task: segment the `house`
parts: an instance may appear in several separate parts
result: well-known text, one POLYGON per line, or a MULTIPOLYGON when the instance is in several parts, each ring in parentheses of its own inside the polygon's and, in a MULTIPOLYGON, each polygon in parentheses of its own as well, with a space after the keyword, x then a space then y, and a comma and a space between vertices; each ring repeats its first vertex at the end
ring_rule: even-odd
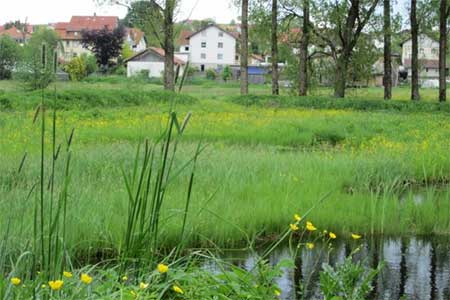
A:
MULTIPOLYGON (((385 58, 381 57, 372 65, 372 75, 368 83, 369 86, 378 87, 383 87, 384 85, 384 59, 385 58)), ((391 65, 392 73, 391 71, 392 83, 393 87, 397 87, 399 80, 399 67, 398 62, 400 55, 394 53, 391 57, 391 65)))
POLYGON ((112 16, 98 16, 95 14, 92 16, 72 16, 70 22, 62 22, 54 24, 53 27, 63 43, 63 47, 61 55, 64 61, 70 60, 75 57, 85 53, 90 54, 91 52, 83 47, 81 42, 82 40, 82 32, 88 30, 100 30, 105 28, 112 31, 119 26, 119 21, 118 17, 112 16))
MULTIPOLYGON (((163 49, 154 47, 150 47, 136 54, 125 61, 127 68, 127 77, 135 76, 143 72, 148 72, 148 77, 162 77, 164 70, 165 51, 163 49)), ((180 74, 184 71, 185 62, 175 57, 174 60, 175 68, 180 68, 180 74)))
POLYGON ((249 65, 254 66, 260 66, 266 63, 267 63, 266 60, 262 55, 258 54, 253 54, 249 55, 249 65))
POLYGON ((180 53, 176 53, 186 55, 191 65, 198 68, 202 72, 208 69, 220 69, 227 65, 233 65, 239 63, 239 58, 237 54, 238 34, 229 32, 214 24, 211 24, 198 31, 189 33, 187 32, 181 33, 178 43, 180 53))
POLYGON ((14 26, 7 28, 3 27, 5 26, 0 26, 0 36, 2 35, 6 35, 10 37, 15 40, 15 41, 21 45, 24 45, 29 38, 30 38, 32 33, 33 33, 33 26, 29 25, 27 25, 25 30, 21 30, 14 26))
POLYGON ((126 31, 125 42, 129 44, 133 52, 138 53, 147 49, 147 44, 144 33, 139 29, 135 28, 126 28, 125 33, 126 31))
MULTIPOLYGON (((419 80, 435 79, 439 78, 439 42, 425 34, 421 34, 419 37, 419 80)), ((411 60, 412 62, 412 42, 411 38, 410 38, 401 44, 402 48, 402 64, 405 69, 408 73, 408 77, 410 78, 412 71, 411 60)))

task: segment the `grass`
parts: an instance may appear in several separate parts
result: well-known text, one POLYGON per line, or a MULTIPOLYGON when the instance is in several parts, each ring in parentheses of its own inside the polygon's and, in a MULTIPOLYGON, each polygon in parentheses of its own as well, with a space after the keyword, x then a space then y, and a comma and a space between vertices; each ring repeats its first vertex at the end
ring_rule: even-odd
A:
MULTIPOLYGON (((367 112, 350 109, 313 109, 302 107, 243 106, 228 100, 239 91, 232 83, 225 87, 207 84, 186 86, 187 101, 179 101, 176 108, 180 115, 192 111, 192 118, 181 142, 176 165, 181 165, 192 157, 200 140, 207 144, 205 152, 199 157, 186 232, 190 246, 238 245, 249 236, 269 237, 285 229, 293 213, 303 213, 330 191, 332 195, 309 217, 323 229, 332 228, 340 235, 347 235, 351 232, 400 235, 417 234, 450 234, 450 211, 448 182, 450 178, 450 131, 449 114, 445 112, 378 110, 367 112), (429 188, 426 201, 417 206, 410 196, 404 203, 399 201, 399 194, 411 187, 429 188)), ((84 253, 98 249, 118 249, 126 227, 124 212, 127 208, 128 198, 121 171, 133 169, 130 157, 134 157, 136 145, 145 139, 156 140, 165 126, 170 105, 160 99, 165 95, 153 84, 89 82, 58 84, 65 111, 59 111, 57 122, 59 141, 67 138, 75 127, 70 193, 67 240, 71 253, 84 253), (135 95, 142 95, 142 101, 132 102, 135 95), (89 95, 103 101, 89 102, 89 95)), ((35 163, 39 150, 39 128, 32 124, 34 99, 8 83, 1 82, 0 89, 9 90, 0 97, 13 97, 14 109, 0 112, 0 192, 3 209, 0 215, 0 228, 5 228, 10 216, 15 245, 25 244, 32 229, 32 207, 24 200, 38 175, 39 165, 35 163), (16 179, 14 174, 25 151, 29 154, 22 176, 16 179), (29 103, 20 103, 22 97, 31 99, 29 103)), ((163 223, 162 243, 167 246, 177 245, 189 177, 186 170, 169 188, 162 211, 163 223)), ((267 93, 267 88, 254 86, 256 93, 267 93)), ((395 90, 394 95, 401 95, 405 90, 395 90)), ((376 95, 375 91, 367 90, 367 95, 376 95)))

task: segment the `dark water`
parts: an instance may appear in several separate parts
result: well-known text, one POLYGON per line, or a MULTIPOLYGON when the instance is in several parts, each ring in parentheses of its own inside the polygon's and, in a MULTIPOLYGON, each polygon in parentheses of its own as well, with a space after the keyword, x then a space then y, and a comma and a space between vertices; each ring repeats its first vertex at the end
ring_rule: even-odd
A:
MULTIPOLYGON (((328 262, 332 265, 343 262, 353 249, 362 244, 360 251, 355 254, 354 259, 361 261, 364 265, 373 267, 377 266, 380 262, 384 262, 384 267, 373 283, 374 289, 370 299, 389 300, 401 299, 414 300, 450 300, 450 238, 430 239, 413 237, 409 238, 394 238, 374 239, 366 241, 362 241, 357 244, 353 241, 347 243, 340 241, 333 244, 333 250, 328 254, 326 247, 318 245, 312 250, 304 250, 296 262, 296 270, 287 269, 283 271, 283 276, 276 281, 282 292, 282 299, 291 300, 295 299, 297 284, 294 282, 301 282, 304 287, 304 299, 322 299, 319 286, 319 273, 322 267, 322 263, 328 262)), ((249 270, 253 268, 257 258, 249 254, 233 252, 225 255, 235 263, 249 270)), ((269 259, 271 264, 275 264, 286 258, 290 258, 289 248, 281 248, 273 253, 269 259)))

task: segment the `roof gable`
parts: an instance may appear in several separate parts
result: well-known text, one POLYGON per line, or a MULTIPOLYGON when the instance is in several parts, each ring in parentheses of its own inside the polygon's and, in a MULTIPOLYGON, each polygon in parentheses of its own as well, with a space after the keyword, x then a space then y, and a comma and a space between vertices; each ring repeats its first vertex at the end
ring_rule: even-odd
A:
POLYGON ((232 37, 232 38, 237 39, 236 35, 227 31, 215 24, 210 24, 201 29, 195 32, 194 32, 186 37, 186 39, 189 39, 198 34, 201 33, 201 32, 213 27, 218 29, 218 30, 223 32, 227 34, 232 37))

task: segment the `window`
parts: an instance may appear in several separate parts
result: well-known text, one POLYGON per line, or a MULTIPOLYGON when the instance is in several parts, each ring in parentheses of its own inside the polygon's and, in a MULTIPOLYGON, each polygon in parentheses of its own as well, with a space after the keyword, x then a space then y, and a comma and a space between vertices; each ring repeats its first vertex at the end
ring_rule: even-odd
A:
POLYGON ((217 54, 217 59, 219 60, 223 60, 223 54, 217 54))
POLYGON ((201 44, 201 48, 206 48, 207 44, 206 42, 202 42, 201 44))
POLYGON ((218 48, 221 48, 219 49, 223 48, 224 45, 223 42, 219 42, 218 44, 218 48))
POLYGON ((206 54, 205 53, 201 53, 201 59, 206 59, 206 54))
POLYGON ((223 32, 221 30, 218 34, 219 37, 223 37, 223 32))
POLYGON ((185 51, 189 51, 189 46, 185 46, 185 51))
POLYGON ((202 73, 203 72, 205 71, 205 65, 201 65, 200 69, 202 73))
POLYGON ((74 32, 74 36, 78 36, 78 32, 74 32))
POLYGON ((237 54, 235 57, 236 62, 237 61, 239 60, 239 56, 237 54))
POLYGON ((66 46, 70 46, 70 41, 68 39, 66 42, 66 46))
POLYGON ((426 67, 426 73, 430 72, 429 71, 428 67, 427 69, 426 67))

